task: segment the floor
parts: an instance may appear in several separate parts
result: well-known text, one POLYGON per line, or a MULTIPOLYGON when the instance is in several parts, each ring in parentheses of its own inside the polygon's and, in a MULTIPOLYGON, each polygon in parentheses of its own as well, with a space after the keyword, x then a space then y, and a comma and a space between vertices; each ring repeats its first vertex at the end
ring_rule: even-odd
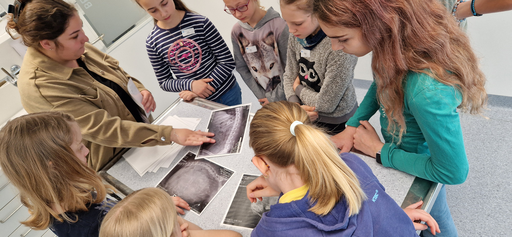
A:
MULTIPOLYGON (((511 163, 512 149, 512 98, 508 97, 489 95, 489 104, 484 116, 465 114, 461 114, 461 122, 464 134, 466 150, 470 166, 470 171, 466 182, 460 185, 447 186, 447 196, 449 206, 460 236, 462 237, 481 236, 492 237, 512 235, 512 209, 508 203, 512 196, 512 167, 511 163)), ((260 108, 256 99, 242 80, 238 77, 240 86, 242 87, 243 103, 252 103, 252 113, 260 108)), ((370 85, 370 81, 354 79, 354 84, 359 103, 361 101, 370 85)), ((381 131, 376 115, 369 121, 375 126, 377 131, 381 131)))

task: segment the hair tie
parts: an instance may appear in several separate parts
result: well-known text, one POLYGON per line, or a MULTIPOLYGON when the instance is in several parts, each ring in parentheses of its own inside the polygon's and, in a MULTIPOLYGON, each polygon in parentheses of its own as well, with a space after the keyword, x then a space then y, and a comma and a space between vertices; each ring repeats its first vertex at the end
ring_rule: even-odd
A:
POLYGON ((22 10, 23 10, 26 4, 23 2, 19 0, 15 0, 14 5, 9 5, 8 8, 8 13, 12 13, 13 15, 13 19, 14 23, 17 23, 22 10))
POLYGON ((298 121, 294 121, 290 126, 290 131, 293 136, 297 136, 295 134, 295 127, 300 124, 304 124, 302 122, 298 121))

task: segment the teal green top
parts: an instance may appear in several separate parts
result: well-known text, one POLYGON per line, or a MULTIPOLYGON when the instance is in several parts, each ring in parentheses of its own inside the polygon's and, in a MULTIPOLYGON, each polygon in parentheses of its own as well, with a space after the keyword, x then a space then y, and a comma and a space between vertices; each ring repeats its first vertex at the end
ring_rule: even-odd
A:
POLYGON ((404 117, 406 125, 406 130, 402 137, 401 143, 397 144, 399 131, 387 131, 388 121, 382 106, 378 103, 376 92, 376 84, 373 82, 361 104, 352 118, 347 122, 348 126, 358 127, 360 121, 368 120, 379 110, 381 114, 380 119, 382 133, 385 140, 385 144, 381 151, 381 160, 383 165, 432 181, 445 184, 461 184, 466 180, 469 168, 464 145, 459 115, 457 108, 463 99, 459 90, 454 87, 443 84, 426 74, 421 73, 409 72, 404 83, 404 117))

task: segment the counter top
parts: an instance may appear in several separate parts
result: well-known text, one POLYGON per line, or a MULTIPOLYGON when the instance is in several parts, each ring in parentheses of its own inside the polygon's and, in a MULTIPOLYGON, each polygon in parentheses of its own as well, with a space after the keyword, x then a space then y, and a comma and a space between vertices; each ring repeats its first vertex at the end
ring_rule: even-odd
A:
MULTIPOLYGON (((251 229, 234 227, 221 224, 238 186, 239 181, 244 173, 260 175, 259 171, 255 168, 250 159, 255 155, 248 144, 248 128, 245 133, 245 137, 242 149, 240 154, 210 158, 210 160, 235 171, 235 173, 220 192, 205 209, 200 216, 192 212, 187 212, 183 217, 205 229, 230 229, 239 232, 244 236, 250 236, 251 229)), ((140 177, 134 169, 129 165, 125 159, 120 156, 113 159, 99 174, 124 194, 146 187, 155 187, 158 183, 189 150, 197 154, 198 147, 185 147, 177 156, 169 168, 165 169, 162 168, 155 173, 148 172, 144 176, 140 177)), ((386 189, 386 192, 400 205, 414 202, 424 197, 431 187, 428 183, 418 186, 416 191, 410 188, 415 186, 415 177, 400 171, 384 167, 376 163, 373 158, 358 154, 370 167, 386 189), (423 193, 419 195, 416 193, 423 193)), ((211 110, 223 107, 225 106, 216 103, 200 99, 196 99, 193 103, 188 103, 178 100, 169 107, 154 123, 158 123, 166 117, 170 115, 176 115, 180 117, 191 117, 202 118, 197 130, 204 130, 207 125, 211 110)))

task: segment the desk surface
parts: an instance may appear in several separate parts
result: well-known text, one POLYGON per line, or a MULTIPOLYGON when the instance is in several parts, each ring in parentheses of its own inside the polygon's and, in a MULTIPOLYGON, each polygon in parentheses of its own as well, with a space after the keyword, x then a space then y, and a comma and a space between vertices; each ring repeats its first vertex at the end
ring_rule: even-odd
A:
MULTIPOLYGON (((240 154, 209 158, 211 160, 236 172, 200 216, 192 212, 187 212, 183 217, 205 229, 231 229, 241 233, 244 236, 250 236, 251 229, 232 227, 234 226, 221 225, 241 178, 244 173, 259 175, 260 174, 251 161, 254 154, 248 143, 248 128, 246 131, 242 149, 240 154)), ((420 199, 425 199, 426 192, 432 192, 431 187, 431 182, 418 183, 418 179, 411 175, 377 164, 373 158, 361 155, 359 155, 371 168, 390 196, 400 205, 404 205, 415 202, 420 199)), ((123 193, 128 195, 131 191, 147 187, 155 187, 157 184, 188 151, 197 152, 199 147, 185 147, 176 157, 176 158, 168 169, 161 168, 155 173, 148 172, 144 176, 140 177, 132 167, 127 163, 125 159, 119 156, 111 161, 99 174, 123 193)), ((170 115, 176 115, 180 117, 187 117, 202 118, 197 128, 204 131, 207 125, 211 110, 225 107, 216 103, 200 99, 196 99, 193 103, 188 103, 178 100, 169 107, 155 122, 157 124, 170 115)))

